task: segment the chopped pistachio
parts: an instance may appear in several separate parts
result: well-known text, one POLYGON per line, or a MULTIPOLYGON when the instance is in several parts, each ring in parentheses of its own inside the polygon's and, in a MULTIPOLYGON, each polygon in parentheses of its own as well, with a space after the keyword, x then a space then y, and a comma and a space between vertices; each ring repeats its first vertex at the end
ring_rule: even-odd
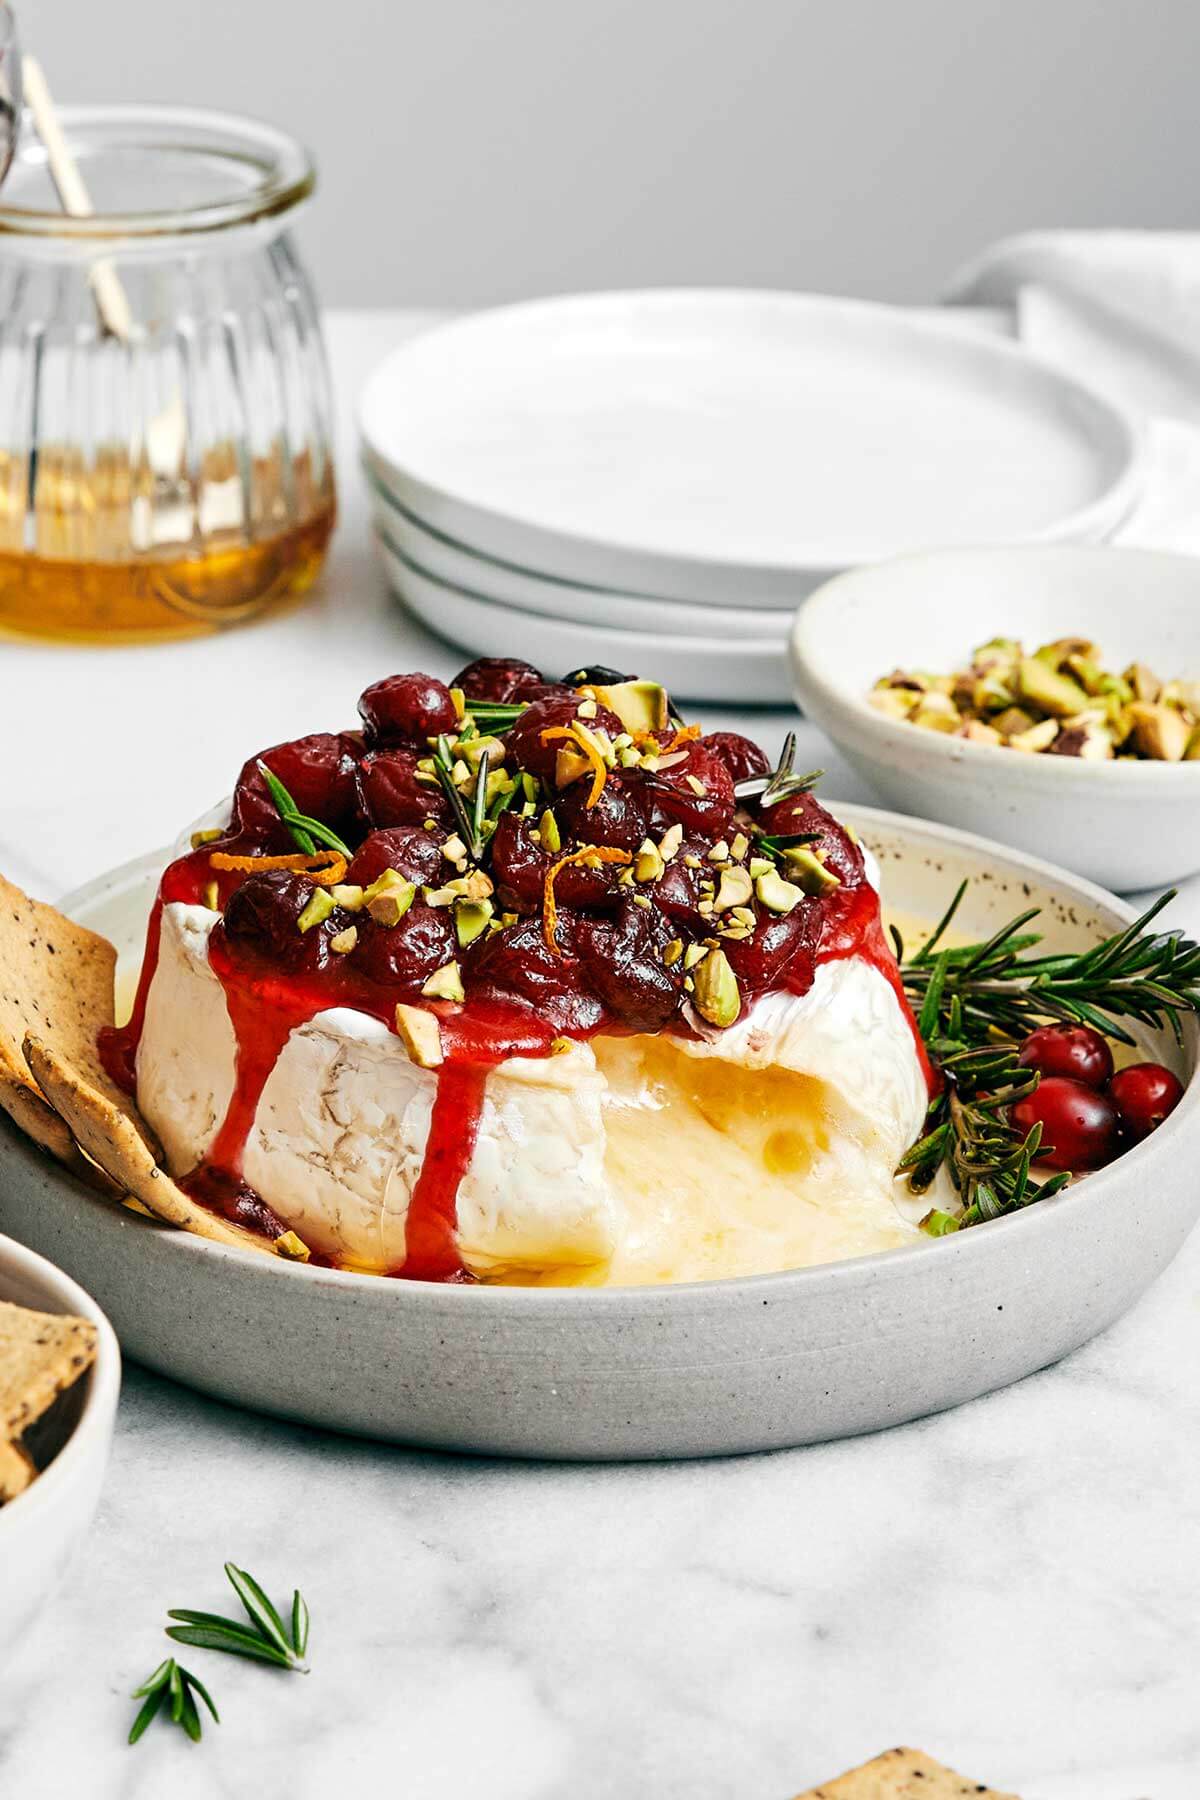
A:
POLYGON ((1022 708, 1014 706, 1007 709, 1002 713, 994 716, 990 722, 1005 740, 1029 729, 1037 722, 1032 714, 1022 708))
POLYGON ((664 862, 670 862, 678 852, 681 846, 683 838, 683 828, 681 824, 677 823, 667 830, 659 842, 659 852, 664 862))
POLYGON ((1017 672, 1017 692, 1021 699, 1042 713, 1057 718, 1067 717, 1085 708, 1088 697, 1084 689, 1077 683, 1044 660, 1034 657, 1022 659, 1017 672))
POLYGON ((443 857, 454 863, 459 863, 465 861, 467 856, 467 849, 461 838, 456 834, 450 837, 442 844, 441 851, 443 857))
POLYGON ((674 965, 684 953, 684 945, 682 939, 674 938, 664 948, 662 954, 663 964, 669 967, 674 965))
POLYGON ((1030 753, 1048 750, 1056 738, 1059 727, 1058 720, 1054 718, 1045 718, 1026 730, 1011 735, 1007 741, 1009 748, 1030 753))
POLYGON ((920 704, 921 694, 913 689, 875 688, 868 696, 868 701, 873 709, 887 716, 898 720, 907 719, 920 704))
POLYGON ((483 933, 493 916, 493 904, 487 899, 458 901, 454 909, 454 922, 456 935, 460 947, 465 948, 483 933))
POLYGON ((973 681, 968 702, 977 712, 992 713, 1001 711, 1014 703, 1015 695, 1009 684, 994 674, 986 674, 973 681))
POLYGON ((1183 761, 1188 747, 1191 731, 1188 722, 1177 709, 1153 703, 1135 701, 1128 709, 1133 719, 1133 736, 1137 747, 1144 757, 1170 762, 1183 761))
POLYGON ((954 733, 958 728, 961 716, 951 703, 947 702, 946 707, 935 706, 930 703, 944 698, 939 695, 928 695, 913 716, 913 723, 922 729, 949 734, 954 733))
POLYGON ((998 747, 1003 746, 1004 740, 1000 732, 993 727, 976 718, 967 720, 959 729, 957 735, 971 742, 989 744, 998 747))
POLYGON ((219 840, 224 834, 220 828, 196 830, 191 834, 190 843, 192 850, 196 850, 208 844, 219 840))
POLYGON ((335 909, 335 902, 328 890, 316 887, 297 920, 298 929, 302 932, 306 932, 330 916, 335 909))
POLYGON ((697 1010, 709 1023, 725 1029, 735 1022, 741 1010, 741 995, 735 975, 723 951, 718 948, 710 951, 694 974, 693 1000, 697 1010))
POLYGON ((220 899, 219 886, 216 880, 211 880, 205 885, 204 896, 204 902, 210 911, 220 911, 220 899))
POLYGON ((1107 725, 1094 715, 1085 714, 1062 722, 1054 741, 1049 747, 1049 754, 1073 757, 1085 760, 1105 760, 1113 758, 1113 740, 1107 725))
POLYGON ((618 717, 628 732, 659 731, 668 726, 669 704, 666 692, 660 684, 647 680, 631 680, 609 685, 595 685, 588 690, 599 703, 618 717))
POLYGON ((724 911, 736 906, 743 905, 753 897, 753 883, 748 870, 735 864, 722 872, 719 886, 716 893, 715 906, 718 911, 724 911))
POLYGON ((750 859, 749 870, 752 878, 756 879, 760 876, 771 873, 775 869, 775 864, 769 857, 755 856, 750 859))
POLYGON ((633 903, 643 910, 651 910, 652 903, 649 897, 640 893, 635 893, 632 897, 633 903))
POLYGON ((662 856, 657 846, 648 838, 642 841, 633 865, 635 877, 638 882, 646 883, 659 880, 665 870, 662 856))
POLYGON ((682 858, 683 864, 686 867, 693 870, 698 869, 702 866, 701 859, 694 854, 689 853, 682 858))
POLYGON ((358 934, 357 926, 352 924, 329 940, 329 946, 332 951, 340 955, 349 954, 357 946, 358 934))
POLYGON ((365 891, 364 898, 365 908, 376 923, 382 926, 389 927, 397 925, 411 907, 416 894, 416 885, 390 870, 384 873, 395 878, 384 886, 384 876, 365 891))
POLYGON ((684 967, 687 972, 692 970, 708 955, 708 948, 703 945, 695 944, 688 946, 684 954, 684 967))
POLYGON ((708 861, 718 863, 728 860, 729 854, 729 846, 725 840, 720 840, 714 843, 706 854, 708 861))
POLYGON ((577 709, 577 717, 588 719, 596 719, 598 710, 596 699, 588 697, 581 701, 577 709))
POLYGON ((1001 637, 994 637, 975 649, 971 655, 972 664, 979 670, 984 671, 1000 666, 1013 666, 1022 657, 1022 646, 1017 640, 1001 637))
POLYGON ((556 754, 555 785, 560 790, 571 785, 577 780, 591 772, 592 765, 580 752, 577 747, 560 746, 556 754))
POLYGON ((561 851, 562 846, 561 835, 553 811, 547 807, 540 817, 538 828, 540 842, 547 851, 556 854, 561 851))
POLYGON ((617 885, 624 887, 628 887, 633 886, 636 878, 633 866, 629 866, 622 869, 617 878, 617 885))
POLYGON ((1157 675, 1146 665, 1134 662, 1124 672, 1124 678, 1131 690, 1134 701, 1151 704, 1157 702, 1162 685, 1157 675))
POLYGON ((552 1040, 550 1047, 550 1055, 556 1056, 569 1053, 573 1047, 573 1042, 569 1037, 560 1036, 552 1040))
POLYGON ((357 884, 336 884, 328 890, 339 907, 352 912, 362 909, 364 902, 364 888, 357 884))
POLYGON ((1098 656, 1097 648, 1090 640, 1079 637, 1066 637, 1040 646, 1035 652, 1035 659, 1053 670, 1059 670, 1072 658, 1094 661, 1098 656))
POLYGON ((422 994, 427 997, 461 1002, 466 998, 457 961, 451 961, 437 970, 422 986, 422 994))
POLYGON ((826 868, 820 857, 807 846, 792 846, 782 853, 790 876, 803 891, 811 896, 818 896, 840 886, 840 879, 833 871, 826 868))
POLYGON ((464 719, 466 712, 466 705, 464 689, 454 687, 448 690, 457 715, 460 721, 464 719))
POLYGON ((307 1263, 311 1254, 308 1246, 295 1231, 289 1229, 273 1240, 276 1254, 286 1259, 307 1263))
POLYGON ((453 763, 451 772, 452 778, 456 786, 462 787, 468 784, 473 778, 472 772, 468 764, 463 758, 459 757, 453 763))
POLYGON ((784 879, 778 871, 772 868, 756 877, 755 890, 759 902, 771 912, 783 915, 789 914, 804 898, 803 887, 784 879))
POLYGON ((415 1006, 399 1003, 395 1010, 396 1028, 412 1062, 421 1067, 430 1069, 439 1067, 444 1060, 439 1021, 434 1014, 415 1006))
POLYGON ((732 841, 730 848, 730 857, 737 862, 745 859, 749 847, 749 841, 744 833, 739 831, 732 841))

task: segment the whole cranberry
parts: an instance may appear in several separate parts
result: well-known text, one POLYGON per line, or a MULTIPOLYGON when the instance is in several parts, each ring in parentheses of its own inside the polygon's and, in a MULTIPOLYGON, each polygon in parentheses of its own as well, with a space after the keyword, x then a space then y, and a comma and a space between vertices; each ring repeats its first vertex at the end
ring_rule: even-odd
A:
POLYGON ((299 927, 300 918, 314 891, 314 884, 306 877, 284 869, 248 875, 227 901, 221 929, 235 953, 260 958, 291 971, 322 961, 325 937, 318 929, 302 932, 299 927))
POLYGON ((681 822, 687 832, 707 836, 710 843, 728 832, 736 806, 732 778, 724 762, 700 742, 688 746, 684 762, 644 775, 644 790, 652 827, 662 829, 681 822))
POLYGON ((557 955, 545 942, 540 919, 524 919, 502 930, 479 937, 471 947, 467 957, 467 981, 470 999, 516 1001, 534 1008, 558 1029, 580 1033, 596 1028, 603 1016, 601 1004, 584 980, 581 966, 573 953, 576 919, 569 911, 560 911, 558 932, 563 952, 557 955))
POLYGON ((285 853, 296 848, 291 834, 283 824, 258 764, 264 763, 288 791, 300 811, 324 823, 344 837, 357 835, 359 812, 356 784, 357 747, 352 737, 345 734, 317 733, 273 747, 248 760, 241 770, 234 795, 231 835, 274 852, 285 853))
POLYGON ((453 679, 450 685, 461 690, 468 699, 507 704, 533 697, 544 686, 544 676, 532 665, 517 658, 480 658, 465 666, 453 679))
MULTIPOLYGON (((559 737, 542 742, 542 732, 568 726, 573 723, 585 701, 582 696, 569 695, 534 700, 514 723, 505 740, 509 759, 521 768, 549 781, 553 779, 559 752, 566 740, 559 737)), ((587 727, 604 729, 612 738, 621 734, 623 727, 618 717, 606 708, 598 707, 594 715, 580 721, 587 727)))
POLYGON ((389 676, 369 686, 359 698, 358 711, 363 720, 366 740, 371 748, 404 743, 423 745, 429 737, 456 731, 458 717, 448 686, 423 672, 389 676))
MULTIPOLYGON (((509 812, 501 816, 492 840, 491 869, 503 907, 517 912, 542 910, 545 878, 554 858, 532 835, 535 823, 509 812)), ((559 871, 554 884, 557 903, 570 908, 603 906, 611 903, 620 869, 609 863, 593 869, 580 864, 568 864, 559 871)))
POLYGON ((614 771, 608 774, 595 805, 590 805, 592 782, 587 775, 560 792, 554 805, 564 840, 607 845, 635 852, 646 836, 647 818, 642 790, 614 771))
POLYGON ((653 897, 656 905, 675 924, 700 934, 707 932, 712 926, 698 910, 702 881, 713 880, 711 865, 705 859, 710 846, 708 839, 685 837, 674 857, 668 862, 653 888, 653 897))
POLYGON ((656 907, 643 908, 626 899, 611 920, 583 916, 576 925, 575 944, 589 985, 616 1019, 630 1031, 655 1032, 661 1030, 678 1011, 683 990, 683 959, 668 967, 663 961, 663 951, 675 935, 674 927, 656 907))
POLYGON ((771 766, 768 758, 758 744, 741 734, 733 732, 716 732, 705 735, 700 741, 705 748, 723 762, 735 782, 766 774, 771 766))
POLYGON ((866 879, 864 859, 861 850, 844 829, 811 793, 803 793, 759 812, 765 831, 773 835, 814 834, 816 839, 809 848, 819 853, 826 867, 836 874, 843 886, 848 888, 862 886, 866 879))
POLYGON ((422 826, 427 818, 442 824, 450 819, 450 807, 440 786, 417 778, 418 753, 405 749, 372 751, 362 758, 357 777, 362 812, 372 827, 422 826))
POLYGON ((1018 1061, 1023 1066, 1038 1069, 1044 1076, 1067 1076, 1095 1089, 1102 1089, 1113 1073, 1113 1058, 1108 1042, 1098 1031, 1084 1025, 1048 1025, 1035 1030, 1025 1039, 1018 1054, 1018 1061))
POLYGON ((1124 1136, 1138 1143, 1151 1134, 1176 1107, 1183 1095, 1183 1086, 1173 1072, 1158 1063, 1144 1062, 1126 1066, 1115 1074, 1109 1082, 1107 1092, 1119 1115, 1124 1136))
POLYGON ((375 831, 366 838, 350 862, 345 879, 347 883, 368 886, 388 869, 394 870, 406 879, 425 885, 438 885, 445 865, 440 851, 444 834, 413 826, 400 826, 375 831))
POLYGON ((351 955, 356 969, 368 979, 395 989, 399 998, 418 998, 427 979, 459 954, 450 908, 432 907, 417 898, 396 926, 378 925, 365 910, 356 915, 358 942, 351 955))
POLYGON ((817 908, 801 904, 785 915, 761 914, 751 936, 742 940, 726 939, 722 946, 743 993, 756 994, 787 984, 794 991, 806 992, 811 983, 812 962, 815 946, 817 908), (798 985, 794 978, 798 970, 803 978, 798 985))
POLYGON ((1038 1122, 1044 1127, 1036 1160, 1054 1170, 1080 1172, 1097 1169, 1112 1159, 1119 1151, 1119 1121, 1116 1106, 1106 1095, 1066 1076, 1043 1077, 1034 1093, 1015 1103, 1011 1109, 1012 1121, 1025 1134, 1038 1122))

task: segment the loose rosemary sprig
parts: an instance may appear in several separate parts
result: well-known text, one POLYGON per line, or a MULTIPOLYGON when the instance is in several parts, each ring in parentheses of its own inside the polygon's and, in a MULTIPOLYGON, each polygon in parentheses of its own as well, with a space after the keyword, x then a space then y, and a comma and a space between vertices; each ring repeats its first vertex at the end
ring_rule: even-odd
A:
POLYGON ((1131 925, 1087 951, 1031 956, 1042 935, 1022 929, 1038 915, 1035 907, 1017 916, 985 941, 952 948, 941 947, 969 885, 964 880, 930 938, 909 958, 900 933, 892 932, 904 987, 916 1013, 918 1030, 943 1078, 942 1090, 931 1104, 923 1136, 910 1148, 899 1167, 914 1195, 924 1194, 945 1166, 964 1205, 958 1216, 934 1208, 921 1223, 935 1236, 996 1218, 1058 1192, 1071 1178, 1063 1173, 1039 1184, 1029 1174, 1041 1141, 1040 1124, 1024 1136, 1012 1122, 1009 1108, 1035 1091, 1041 1076, 1018 1063, 1019 1042, 1038 1026, 1054 1021, 1082 1022, 1129 1045, 1136 1041, 1119 1021, 1123 1018, 1160 1029, 1168 1024, 1179 1041, 1183 1014, 1200 1010, 1200 947, 1178 933, 1153 934, 1147 928, 1175 894, 1167 891, 1131 925))
POLYGON ((508 731, 526 709, 528 702, 506 703, 467 699, 464 704, 467 715, 481 733, 500 734, 508 731))
POLYGON ((440 786, 450 804, 459 833, 472 861, 479 864, 484 854, 483 824, 486 814, 486 792, 489 764, 486 755, 480 758, 469 809, 453 777, 454 760, 448 738, 442 733, 437 739, 433 754, 434 769, 440 786))
POLYGON ((314 854, 318 843, 339 853, 349 859, 353 853, 340 837, 322 822, 302 813, 287 788, 260 758, 257 764, 281 819, 291 834, 300 851, 306 854, 314 854))
POLYGON ((240 1622, 213 1613, 183 1609, 170 1609, 167 1617, 180 1622, 167 1628, 167 1635, 178 1642, 263 1661, 297 1672, 308 1673, 305 1657, 309 1632, 309 1610, 298 1590, 293 1594, 290 1635, 275 1607, 254 1578, 231 1562, 224 1564, 225 1573, 251 1621, 251 1630, 240 1622))
POLYGON ((998 1038, 1019 1039, 1040 1024, 1055 1020, 1087 1024, 1128 1045, 1136 1040, 1118 1021, 1123 1018, 1160 1029, 1167 1024, 1180 1042, 1180 1015, 1200 1009, 1200 947, 1177 932, 1153 935, 1146 929, 1175 895, 1168 890, 1131 925, 1087 951, 1029 956, 1042 937, 1022 930, 1038 915, 1037 907, 1020 914, 985 942, 949 949, 939 948, 968 887, 964 880, 931 938, 907 961, 902 940, 894 933, 904 986, 917 1013, 921 1033, 935 1056, 998 1038))
POLYGON ((136 1744, 165 1703, 169 1701, 169 1719, 181 1727, 192 1741, 199 1742, 202 1735, 201 1717, 195 1699, 196 1693, 203 1700, 215 1722, 219 1722, 218 1711, 205 1685, 191 1672, 170 1658, 162 1663, 131 1696, 143 1700, 128 1737, 129 1744, 136 1744))

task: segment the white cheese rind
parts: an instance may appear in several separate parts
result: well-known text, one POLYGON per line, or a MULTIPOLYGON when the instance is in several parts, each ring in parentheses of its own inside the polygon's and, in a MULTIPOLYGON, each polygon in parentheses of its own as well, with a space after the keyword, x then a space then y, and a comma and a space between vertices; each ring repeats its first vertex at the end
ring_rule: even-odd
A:
MULTIPOLYGON (((458 1195, 459 1247, 466 1266, 483 1275, 610 1270, 615 1280, 665 1280, 784 1267, 889 1246, 913 1234, 897 1209, 892 1170, 925 1115, 925 1092, 908 1025, 886 980, 865 962, 853 958, 820 966, 809 995, 766 995, 738 1025, 710 1040, 605 1040, 607 1078, 589 1044, 547 1059, 514 1059, 489 1073, 475 1151, 458 1195), (663 1096, 646 1085, 620 1046, 672 1045, 670 1079, 686 1090, 688 1058, 715 1059, 749 1069, 791 1070, 820 1084, 821 1143, 800 1193, 766 1177, 731 1143, 712 1141, 725 1171, 721 1188, 691 1207, 687 1196, 705 1181, 705 1163, 679 1144, 677 1193, 639 1182, 642 1140, 660 1154, 661 1119, 663 1096), (606 1117, 622 1113, 624 1156, 634 1146, 632 1179, 606 1164, 606 1117)), ((340 1007, 319 1014, 291 1035, 265 1088, 245 1152, 244 1177, 313 1249, 357 1268, 395 1270, 403 1265, 408 1206, 423 1160, 437 1077, 410 1062, 400 1039, 368 1016, 340 1007)), ((232 1093, 236 1046, 220 983, 208 964, 207 941, 216 913, 173 903, 164 907, 158 968, 151 986, 137 1066, 139 1105, 164 1142, 168 1165, 176 1175, 196 1165, 213 1140, 232 1093)))

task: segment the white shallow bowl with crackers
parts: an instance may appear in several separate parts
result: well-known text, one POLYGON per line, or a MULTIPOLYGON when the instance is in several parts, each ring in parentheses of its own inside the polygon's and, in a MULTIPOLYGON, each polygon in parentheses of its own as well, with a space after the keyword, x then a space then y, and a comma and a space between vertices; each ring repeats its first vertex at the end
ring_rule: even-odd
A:
POLYGON ((95 1512, 107 1463, 120 1384, 121 1356, 113 1329, 93 1298, 49 1261, 6 1237, 0 1237, 0 1661, 15 1652, 33 1617, 61 1579, 95 1512))
MULTIPOLYGON (((78 1079, 56 1077, 56 1063, 86 1066, 90 1046, 64 1011, 29 1065, 47 1085, 20 1089, 23 1115, 50 1155, 0 1117, 0 1229, 12 1230, 85 1276, 113 1317, 127 1355, 228 1402, 342 1431, 460 1451, 573 1459, 682 1457, 777 1448, 869 1431, 961 1403, 1053 1363, 1118 1319, 1171 1260, 1200 1212, 1200 1191, 1192 1175, 1200 1132, 1196 1020, 1185 1018, 1182 1047, 1147 1030, 1143 1051, 1173 1067, 1189 1091, 1148 1141, 1054 1198, 973 1229, 850 1260, 779 1273, 656 1287, 509 1287, 427 1283, 307 1265, 242 1243, 237 1228, 196 1206, 156 1165, 129 1112, 117 1113, 96 1084, 84 1106, 78 1079), (89 1149, 112 1165, 113 1181, 96 1184, 94 1168, 54 1138, 53 1092, 89 1149), (119 1203, 132 1190, 157 1219, 119 1203)), ((934 922, 963 878, 970 884, 957 923, 968 940, 984 939, 1024 908, 1038 906, 1047 950, 1086 948, 1131 923, 1130 907, 1064 871, 938 825, 848 805, 836 808, 878 858, 889 907, 906 920, 934 922)), ((96 1003, 111 1021, 113 964, 123 985, 137 965, 164 852, 103 876, 63 904, 77 924, 35 907, 29 931, 55 934, 55 966, 79 950, 78 989, 97 962, 96 1003)))

